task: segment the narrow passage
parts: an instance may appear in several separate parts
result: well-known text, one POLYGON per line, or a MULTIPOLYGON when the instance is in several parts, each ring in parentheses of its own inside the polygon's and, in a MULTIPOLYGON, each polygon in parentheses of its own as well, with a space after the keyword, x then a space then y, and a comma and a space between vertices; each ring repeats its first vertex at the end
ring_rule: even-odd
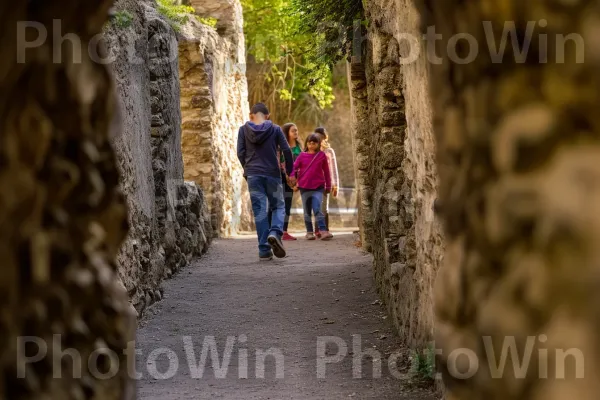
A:
POLYGON ((289 257, 271 262, 258 262, 256 254, 256 239, 255 235, 214 242, 208 254, 165 283, 164 299, 151 308, 138 329, 137 347, 137 373, 142 375, 138 382, 138 398, 146 400, 205 399, 408 399, 427 400, 436 398, 431 392, 409 381, 399 379, 399 373, 407 372, 408 352, 402 351, 397 374, 393 375, 388 367, 389 356, 401 350, 372 285, 370 255, 365 255, 353 246, 353 234, 337 234, 332 242, 285 242, 289 257), (353 342, 353 335, 361 335, 357 343, 362 351, 377 350, 381 355, 381 378, 373 378, 373 360, 366 355, 353 375, 353 358, 358 358, 353 342), (331 363, 325 365, 324 378, 318 379, 317 354, 320 337, 331 363), (218 351, 218 357, 209 351, 211 335, 218 351), (270 351, 270 355, 262 363, 255 353, 270 351), (264 364, 264 379, 260 376, 264 364), (203 345, 206 359, 202 360, 203 345), (336 353, 341 361, 335 362, 336 353))

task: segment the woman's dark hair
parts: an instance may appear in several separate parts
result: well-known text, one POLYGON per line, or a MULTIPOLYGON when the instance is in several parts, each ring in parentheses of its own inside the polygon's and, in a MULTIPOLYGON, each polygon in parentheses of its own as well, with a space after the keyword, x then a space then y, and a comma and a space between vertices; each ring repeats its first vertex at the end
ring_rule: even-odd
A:
POLYGON ((322 136, 316 133, 311 133, 307 138, 305 142, 305 150, 303 151, 307 152, 308 150, 308 144, 309 142, 313 142, 317 143, 319 147, 317 148, 321 149, 320 148, 322 140, 322 136))
POLYGON ((286 124, 282 126, 282 130, 288 142, 288 145, 290 142, 290 131, 293 126, 296 126, 296 124, 292 123, 286 123, 286 124))
POLYGON ((328 134, 325 127, 319 127, 314 130, 315 134, 316 133, 323 135, 323 136, 327 141, 328 137, 328 134))

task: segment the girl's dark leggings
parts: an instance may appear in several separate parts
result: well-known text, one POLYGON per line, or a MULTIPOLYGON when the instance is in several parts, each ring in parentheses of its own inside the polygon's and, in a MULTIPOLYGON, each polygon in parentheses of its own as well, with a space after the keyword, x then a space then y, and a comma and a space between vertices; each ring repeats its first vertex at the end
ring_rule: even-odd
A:
POLYGON ((285 208, 285 212, 286 214, 284 222, 284 229, 283 227, 284 232, 287 232, 289 224, 290 217, 294 191, 287 183, 285 174, 282 174, 282 181, 284 186, 285 208))

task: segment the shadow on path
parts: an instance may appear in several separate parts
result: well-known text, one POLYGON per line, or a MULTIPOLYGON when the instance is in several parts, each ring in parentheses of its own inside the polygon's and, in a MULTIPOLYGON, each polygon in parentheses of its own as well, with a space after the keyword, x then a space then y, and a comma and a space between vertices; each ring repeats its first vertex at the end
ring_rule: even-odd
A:
MULTIPOLYGON (((371 273, 371 257, 354 248, 352 234, 337 234, 331 242, 309 241, 285 242, 289 257, 262 263, 258 261, 255 235, 215 241, 207 255, 165 283, 165 298, 150 309, 138 330, 137 370, 142 376, 138 383, 138 398, 164 400, 187 399, 327 399, 436 399, 430 391, 421 389, 400 378, 401 369, 393 373, 388 367, 389 355, 400 349, 398 340, 394 337, 372 284, 371 273), (381 378, 373 377, 373 360, 367 355, 357 364, 353 375, 353 359, 369 349, 375 349, 381 354, 375 358, 381 361, 381 378), (319 341, 331 363, 317 362, 319 341), (269 350, 273 352, 262 362, 257 352, 269 350), (324 378, 319 379, 317 363, 325 366, 324 378), (209 351, 212 336, 218 353, 209 351), (339 362, 332 362, 340 350, 339 362), (264 378, 261 378, 261 365, 264 365, 264 378)), ((407 353, 403 352, 399 364, 407 367, 407 353)))

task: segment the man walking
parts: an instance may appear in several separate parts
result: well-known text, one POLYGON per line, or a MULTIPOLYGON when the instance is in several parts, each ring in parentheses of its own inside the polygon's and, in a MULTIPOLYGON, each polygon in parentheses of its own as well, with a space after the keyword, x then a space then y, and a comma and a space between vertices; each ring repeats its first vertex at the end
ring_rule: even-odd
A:
POLYGON ((273 254, 280 259, 286 256, 286 252, 281 241, 285 216, 284 190, 281 178, 280 164, 277 152, 279 148, 285 158, 286 169, 289 176, 292 171, 293 165, 291 149, 280 127, 270 121, 269 111, 265 104, 259 103, 252 107, 249 121, 240 128, 238 135, 237 154, 244 171, 244 177, 247 179, 256 226, 259 245, 259 257, 261 261, 272 260, 273 254), (272 219, 270 224, 268 218, 269 207, 272 212, 272 219))

